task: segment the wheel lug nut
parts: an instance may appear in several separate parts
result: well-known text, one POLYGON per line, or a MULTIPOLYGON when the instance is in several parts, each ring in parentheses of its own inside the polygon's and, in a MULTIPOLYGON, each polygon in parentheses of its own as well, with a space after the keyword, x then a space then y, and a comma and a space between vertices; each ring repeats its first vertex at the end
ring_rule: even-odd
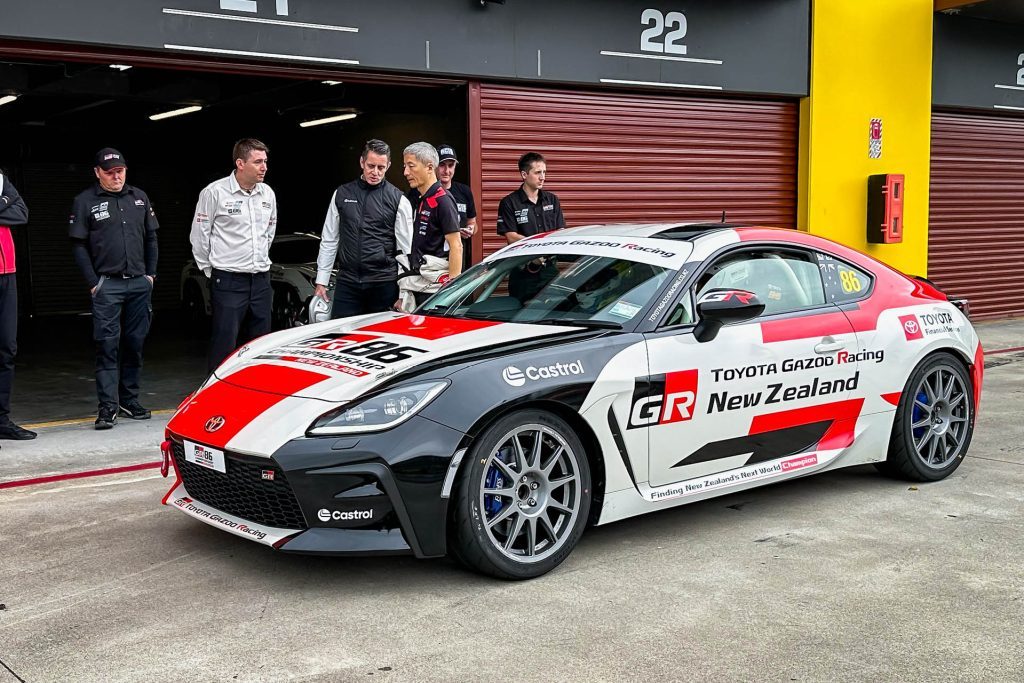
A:
POLYGON ((531 507, 532 506, 536 505, 536 499, 532 498, 531 497, 528 501, 528 503, 531 507))
POLYGON ((522 483, 526 483, 527 481, 527 476, 523 475, 525 476, 522 476, 521 481, 522 483))
POLYGON ((531 485, 531 489, 534 490, 538 489, 539 485, 537 482, 533 482, 531 485))

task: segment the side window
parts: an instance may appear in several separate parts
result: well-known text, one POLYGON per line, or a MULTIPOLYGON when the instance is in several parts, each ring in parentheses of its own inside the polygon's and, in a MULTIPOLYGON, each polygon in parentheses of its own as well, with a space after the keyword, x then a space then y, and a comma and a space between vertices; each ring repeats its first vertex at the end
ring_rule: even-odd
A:
POLYGON ((825 292, 829 302, 839 304, 860 299, 865 296, 871 286, 872 281, 871 276, 859 269, 829 255, 818 252, 816 256, 821 277, 824 282, 825 292))
POLYGON ((669 327, 671 326, 691 324, 695 322, 695 316, 693 312, 692 298, 688 291, 683 293, 681 300, 677 303, 671 314, 666 320, 664 326, 669 327))
POLYGON ((754 292, 765 305, 765 315, 788 312, 825 304, 825 294, 818 268, 808 255, 796 252, 769 250, 753 250, 725 256, 713 265, 702 275, 697 284, 697 298, 710 289, 720 288, 741 289, 754 292))

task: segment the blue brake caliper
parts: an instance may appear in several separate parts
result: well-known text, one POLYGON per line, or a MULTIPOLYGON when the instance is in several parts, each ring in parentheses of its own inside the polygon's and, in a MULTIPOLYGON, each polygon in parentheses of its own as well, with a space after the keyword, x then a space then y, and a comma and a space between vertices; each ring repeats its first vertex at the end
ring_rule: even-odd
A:
MULTIPOLYGON (((918 406, 917 402, 927 405, 929 404, 926 393, 922 389, 916 397, 912 412, 912 423, 917 423, 923 416, 923 410, 918 406)), ((912 430, 913 437, 918 440, 924 435, 928 428, 925 424, 924 426, 918 427, 912 430)))
MULTIPOLYGON (((504 483, 504 479, 498 467, 492 465, 487 472, 485 479, 485 487, 491 489, 503 488, 504 483)), ((485 494, 484 499, 485 512, 489 518, 494 516, 502 510, 503 506, 501 497, 489 494, 485 494)))

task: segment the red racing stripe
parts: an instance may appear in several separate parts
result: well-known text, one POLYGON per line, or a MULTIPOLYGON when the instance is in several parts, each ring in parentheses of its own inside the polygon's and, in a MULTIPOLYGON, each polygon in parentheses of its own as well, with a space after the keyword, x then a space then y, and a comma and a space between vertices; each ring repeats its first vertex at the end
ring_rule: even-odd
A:
POLYGON ((773 413, 754 417, 748 434, 751 435, 830 420, 834 421, 822 437, 817 446, 820 450, 830 450, 844 448, 852 444, 855 425, 865 399, 859 398, 773 413))
POLYGON ((113 467, 101 469, 75 472, 4 482, 0 482, 0 489, 16 488, 75 479, 110 475, 159 468, 161 462, 154 462, 125 466, 113 467))
POLYGON ((902 391, 892 392, 893 393, 882 394, 881 397, 882 398, 889 403, 897 407, 902 394, 902 391))
POLYGON ((279 365, 261 364, 244 368, 202 391, 173 416, 167 427, 172 432, 186 438, 212 446, 222 448, 237 434, 261 414, 284 399, 310 386, 329 378, 325 374, 279 365), (223 417, 223 426, 212 433, 205 430, 207 421, 216 416, 223 417), (266 387, 266 391, 247 389, 242 386, 266 387))
POLYGON ((971 369, 972 381, 974 392, 974 407, 976 416, 980 406, 980 401, 984 372, 984 351, 979 341, 975 354, 973 365, 971 369))
POLYGON ((487 328, 502 324, 498 322, 415 315, 408 315, 360 328, 359 331, 393 334, 429 340, 434 340, 487 328))

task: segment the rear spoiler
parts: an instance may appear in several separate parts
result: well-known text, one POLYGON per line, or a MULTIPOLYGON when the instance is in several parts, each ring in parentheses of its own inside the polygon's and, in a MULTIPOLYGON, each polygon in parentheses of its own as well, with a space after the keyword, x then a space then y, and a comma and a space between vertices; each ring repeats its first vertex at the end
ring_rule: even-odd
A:
POLYGON ((941 294, 946 296, 947 300, 960 310, 965 316, 970 317, 970 306, 968 298, 951 298, 939 287, 935 283, 923 276, 913 275, 912 279, 925 283, 941 294))

